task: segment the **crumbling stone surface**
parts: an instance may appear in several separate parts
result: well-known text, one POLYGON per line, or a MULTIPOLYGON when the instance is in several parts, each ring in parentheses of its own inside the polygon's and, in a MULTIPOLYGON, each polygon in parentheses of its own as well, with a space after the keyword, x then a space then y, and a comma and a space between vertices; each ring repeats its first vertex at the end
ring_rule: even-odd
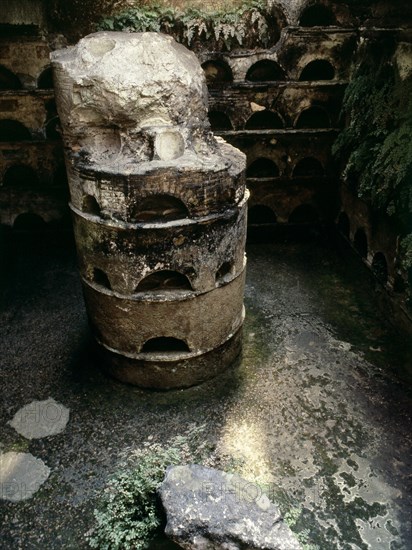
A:
POLYGON ((278 509, 268 498, 258 486, 236 475, 197 465, 174 466, 168 469, 166 477, 159 489, 159 494, 167 517, 166 534, 182 547, 188 549, 222 549, 299 550, 301 546, 289 528, 284 522, 278 509))
POLYGON ((17 411, 13 418, 9 423, 19 434, 28 439, 34 439, 52 436, 61 433, 65 429, 69 419, 70 411, 63 405, 57 402, 53 398, 42 401, 33 401, 17 411))
POLYGON ((207 379, 229 366, 240 352, 244 288, 247 190, 245 184, 245 155, 211 132, 207 112, 208 106, 205 76, 196 56, 168 36, 155 33, 118 33, 102 32, 85 37, 76 46, 52 53, 57 95, 57 105, 62 124, 79 261, 90 324, 108 372, 122 380, 146 387, 161 389, 189 386, 207 379))
POLYGON ((188 139, 193 138, 192 146, 196 152, 209 152, 217 148, 213 139, 203 141, 202 129, 207 127, 207 91, 203 72, 195 55, 168 36, 156 33, 116 33, 102 32, 90 35, 82 39, 77 46, 54 52, 52 56, 58 89, 57 102, 67 141, 73 146, 84 147, 84 153, 103 163, 108 155, 115 164, 119 161, 118 156, 133 157, 135 163, 156 159, 167 162, 180 157, 189 146, 188 139), (193 135, 194 128, 200 136, 193 135), (98 131, 91 131, 94 126, 98 131))
POLYGON ((0 499, 17 502, 31 498, 34 494, 47 479, 50 474, 50 470, 41 459, 34 457, 31 453, 8 452, 0 455, 0 499))

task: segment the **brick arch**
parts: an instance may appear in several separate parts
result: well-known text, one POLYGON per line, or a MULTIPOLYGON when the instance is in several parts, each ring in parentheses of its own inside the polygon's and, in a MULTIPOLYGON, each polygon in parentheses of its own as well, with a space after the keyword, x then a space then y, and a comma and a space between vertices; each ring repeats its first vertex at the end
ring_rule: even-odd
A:
POLYGON ((218 110, 211 110, 208 114, 209 121, 211 125, 211 129, 215 131, 220 131, 233 130, 233 125, 229 116, 225 112, 218 110))
POLYGON ((275 129, 283 129, 285 125, 284 122, 278 113, 273 111, 268 110, 264 110, 253 113, 247 121, 246 120, 245 128, 246 130, 275 129))
POLYGON ((29 130, 25 125, 18 121, 11 119, 4 119, 0 121, 0 142, 4 142, 27 141, 32 140, 32 136, 29 130))
POLYGON ((336 19, 334 14, 332 10, 327 6, 321 3, 315 3, 304 8, 300 15, 299 22, 300 26, 305 27, 310 27, 321 26, 323 27, 336 25, 336 19))
POLYGON ((192 291, 193 289, 192 285, 188 277, 184 274, 180 272, 172 270, 159 270, 151 273, 140 280, 136 288, 135 292, 171 292, 179 290, 187 290, 192 291))
POLYGON ((231 67, 224 61, 220 59, 210 59, 201 64, 205 74, 206 81, 209 86, 218 85, 224 83, 233 82, 233 75, 231 67))
POLYGON ((335 68, 329 60, 325 59, 314 59, 305 66, 301 72, 299 77, 299 81, 327 81, 335 79, 335 68))
POLYGON ((164 354, 182 352, 190 352, 190 349, 188 345, 184 340, 173 337, 167 336, 162 336, 158 337, 151 338, 144 343, 141 348, 141 353, 160 353, 164 354))
POLYGON ((183 219, 189 217, 189 211, 186 205, 181 199, 168 194, 158 194, 154 195, 149 195, 140 199, 129 209, 131 221, 137 223, 164 221, 169 221, 183 219))
POLYGON ((0 65, 0 91, 15 90, 22 89, 22 84, 20 80, 13 72, 2 65, 0 65))
POLYGON ((312 129, 331 128, 331 120, 329 115, 326 109, 320 106, 312 106, 305 109, 300 112, 295 122, 295 129, 312 129))
POLYGON ((51 66, 48 66, 41 72, 37 80, 37 88, 40 89, 52 89, 54 88, 53 77, 53 71, 51 66))
POLYGON ((267 59, 263 59, 258 61, 251 66, 248 70, 246 76, 246 81, 254 82, 275 81, 284 81, 286 78, 285 72, 282 68, 276 61, 267 59))
POLYGON ((305 157, 297 162, 293 169, 293 177, 320 177, 324 176, 324 169, 322 164, 317 158, 313 157, 305 157))
POLYGON ((16 164, 9 167, 5 172, 3 176, 3 187, 30 187, 39 185, 39 180, 38 176, 33 168, 25 164, 16 164))

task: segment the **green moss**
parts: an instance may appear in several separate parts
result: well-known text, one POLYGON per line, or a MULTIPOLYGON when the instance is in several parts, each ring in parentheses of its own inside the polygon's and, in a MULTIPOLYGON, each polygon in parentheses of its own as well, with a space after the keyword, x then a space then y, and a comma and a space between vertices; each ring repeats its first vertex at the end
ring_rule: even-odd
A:
POLYGON ((393 63, 393 45, 389 41, 383 44, 371 41, 361 50, 361 60, 352 80, 347 88, 344 100, 343 111, 349 121, 348 125, 341 133, 334 146, 334 153, 345 165, 344 174, 349 185, 358 196, 370 203, 372 207, 389 215, 396 223, 400 234, 404 237, 403 248, 404 263, 406 267, 412 266, 412 238, 406 237, 412 226, 412 75, 402 81, 393 63))

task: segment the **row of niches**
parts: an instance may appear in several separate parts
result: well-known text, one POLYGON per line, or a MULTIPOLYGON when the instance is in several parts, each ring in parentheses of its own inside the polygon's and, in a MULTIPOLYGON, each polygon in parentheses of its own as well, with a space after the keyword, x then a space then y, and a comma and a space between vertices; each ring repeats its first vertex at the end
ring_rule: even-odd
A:
POLYGON ((96 282, 93 269, 98 268, 105 273, 110 281, 110 286, 102 285, 122 296, 128 296, 140 292, 164 289, 181 290, 202 293, 212 290, 218 285, 231 281, 243 271, 245 263, 243 248, 238 245, 245 242, 245 232, 246 202, 240 207, 227 215, 191 223, 179 223, 173 224, 163 223, 142 225, 137 232, 133 226, 120 226, 116 224, 107 224, 96 218, 86 218, 78 210, 73 210, 74 231, 76 238, 83 243, 78 252, 79 268, 84 278, 90 282, 96 282), (177 272, 187 277, 190 284, 176 286, 176 280, 153 287, 141 282, 148 276, 158 271, 177 272))
POLYGON ((300 204, 292 208, 288 214, 279 215, 272 206, 260 203, 252 204, 251 205, 248 210, 248 225, 253 227, 260 226, 274 226, 279 224, 302 225, 312 225, 321 223, 324 219, 323 214, 316 204, 310 203, 309 202, 300 204))
MULTIPOLYGON (((17 75, 13 71, 2 65, 0 65, 0 92, 5 91, 11 91, 32 90, 33 86, 29 88, 24 85, 23 83, 25 79, 17 75)), ((36 79, 36 85, 34 88, 40 90, 50 90, 54 89, 52 68, 48 66, 39 73, 36 79)))
POLYGON ((226 61, 222 59, 210 59, 201 64, 205 74, 207 83, 209 87, 227 85, 233 82, 239 83, 243 82, 251 84, 256 83, 256 84, 268 82, 307 82, 330 81, 336 80, 337 72, 333 64, 330 60, 322 58, 317 58, 310 61, 305 65, 298 75, 288 75, 287 71, 276 61, 269 59, 262 59, 252 64, 247 71, 245 78, 243 73, 238 75, 226 61))
POLYGON ((53 169, 47 170, 40 174, 30 165, 23 163, 18 163, 8 166, 0 176, 0 189, 15 189, 36 191, 36 189, 45 187, 62 188, 67 189, 68 187, 66 168, 64 164, 59 165, 53 169))
POLYGON ((128 223, 147 223, 185 219, 193 219, 217 214, 236 208, 246 199, 246 184, 243 164, 222 170, 210 171, 159 169, 144 174, 98 173, 91 170, 72 170, 71 185, 71 198, 73 206, 84 213, 128 223))
MULTIPOLYGON (((112 220, 125 223, 136 224, 158 224, 182 220, 193 220, 197 218, 202 218, 201 213, 205 216, 216 214, 216 208, 214 212, 196 210, 181 199, 169 194, 159 193, 141 197, 138 201, 132 200, 128 204, 116 205, 116 211, 111 206, 103 207, 101 203, 95 196, 84 193, 79 210, 85 214, 97 217, 107 221, 112 220)), ((227 212, 235 206, 235 202, 232 199, 232 204, 228 205, 222 199, 222 205, 219 212, 227 212)))
MULTIPOLYGON (((124 296, 140 298, 146 300, 159 298, 163 299, 168 297, 173 300, 199 293, 191 279, 190 273, 195 271, 188 266, 186 270, 189 275, 178 270, 166 269, 154 270, 141 279, 134 285, 129 288, 126 295, 124 285, 121 289, 117 288, 116 279, 112 280, 110 274, 103 269, 89 266, 85 274, 86 280, 98 288, 124 296)), ((231 281, 237 275, 234 261, 223 261, 216 270, 211 269, 208 277, 212 282, 212 286, 206 290, 208 291, 212 290, 231 281)))
MULTIPOLYGON (((299 160, 285 171, 281 171, 275 161, 266 157, 258 157, 249 164, 246 171, 246 177, 253 179, 268 179, 291 176, 295 178, 320 178, 327 174, 321 161, 315 157, 306 157, 299 160)), ((30 189, 34 190, 38 187, 48 186, 59 187, 68 187, 66 169, 63 163, 45 177, 40 177, 33 168, 25 164, 19 163, 7 168, 2 175, 0 187, 7 188, 30 189)), ((190 210, 182 199, 172 195, 160 193, 156 195, 149 195, 139 201, 138 211, 133 206, 134 213, 129 217, 137 222, 162 219, 170 220, 190 217, 190 210)), ((102 216, 101 208, 97 199, 92 195, 83 192, 83 197, 80 204, 76 201, 81 210, 92 215, 102 216)), ((233 205, 236 193, 235 189, 230 190, 225 185, 222 202, 226 202, 231 197, 233 205)), ((244 193, 244 185, 239 192, 244 193)), ((192 203, 189 196, 188 204, 192 203)))
POLYGON ((248 164, 246 175, 247 179, 260 180, 265 180, 282 177, 290 177, 298 179, 303 178, 314 178, 318 179, 327 176, 326 171, 321 161, 315 157, 305 157, 297 161, 292 165, 288 165, 284 171, 281 171, 275 161, 266 157, 258 157, 248 164))
POLYGON ((388 285, 392 288, 394 292, 401 293, 405 292, 407 285, 407 275, 396 270, 394 266, 395 250, 392 251, 392 256, 388 262, 387 253, 380 250, 373 241, 373 235, 367 235, 371 232, 365 227, 355 223, 352 225, 346 212, 341 211, 337 219, 337 227, 341 234, 348 240, 359 255, 371 269, 378 281, 384 285, 388 285))
POLYGON ((0 119, 0 143, 22 142, 44 140, 55 141, 61 139, 60 124, 59 116, 53 116, 47 120, 44 127, 38 131, 33 131, 20 121, 13 119, 0 119))
POLYGON ((289 116, 285 116, 274 110, 264 109, 255 112, 245 121, 241 121, 237 114, 232 117, 222 110, 210 110, 208 114, 212 131, 218 132, 233 131, 288 130, 315 130, 336 128, 337 124, 336 117, 332 117, 324 106, 314 105, 310 107, 304 108, 293 121, 289 116), (232 120, 236 116, 236 123, 234 124, 232 120))

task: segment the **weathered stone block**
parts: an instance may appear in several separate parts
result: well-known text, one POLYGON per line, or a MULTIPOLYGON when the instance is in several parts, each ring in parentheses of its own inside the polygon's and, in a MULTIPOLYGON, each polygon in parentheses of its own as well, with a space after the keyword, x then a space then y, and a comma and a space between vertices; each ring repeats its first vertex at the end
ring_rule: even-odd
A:
POLYGON ((246 214, 245 155, 212 135, 207 115, 207 90, 204 75, 196 56, 167 36, 154 33, 97 33, 81 40, 78 45, 53 54, 58 108, 63 128, 77 249, 90 323, 102 356, 105 369, 120 380, 152 388, 186 387, 210 378, 228 366, 240 354, 245 266, 246 214))

